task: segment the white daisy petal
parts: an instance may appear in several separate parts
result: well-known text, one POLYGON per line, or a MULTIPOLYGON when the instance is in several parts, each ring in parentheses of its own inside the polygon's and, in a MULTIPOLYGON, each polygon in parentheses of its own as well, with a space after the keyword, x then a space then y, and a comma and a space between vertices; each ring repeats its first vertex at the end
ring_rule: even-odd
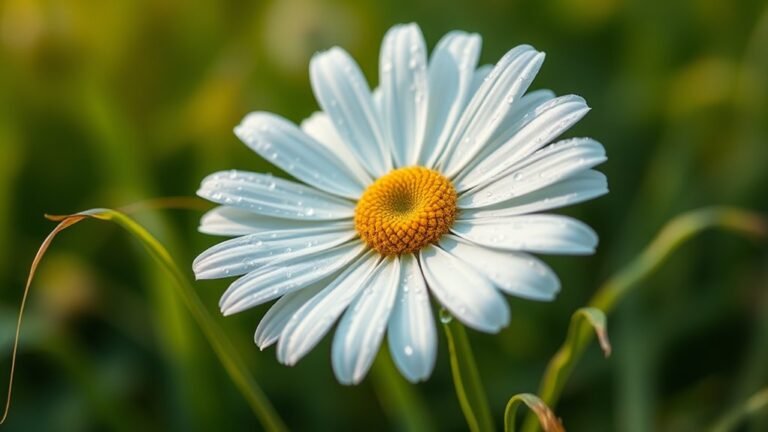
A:
POLYGON ((462 191, 484 182, 505 171, 540 148, 547 145, 583 117, 590 110, 583 98, 572 95, 555 98, 535 107, 531 119, 510 138, 465 174, 456 184, 457 190, 462 191))
MULTIPOLYGON (((273 218, 255 214, 247 211, 227 206, 218 206, 206 212, 201 218, 198 229, 201 233, 213 235, 226 236, 233 236, 244 235, 265 230, 265 223, 268 227, 273 221, 286 221, 283 219, 273 218)), ((306 222, 290 221, 297 223, 307 224, 306 222)))
POLYGON ((491 64, 487 64, 479 67, 475 70, 472 78, 472 82, 470 88, 470 96, 475 94, 486 79, 490 74, 494 67, 495 66, 491 64))
POLYGON ((276 342, 287 324, 293 315, 308 301, 328 284, 328 280, 324 279, 319 282, 313 284, 303 289, 289 293, 277 300, 260 321, 254 335, 254 341, 259 348, 263 350, 276 342))
POLYGON ((574 204, 595 198, 608 192, 607 180, 604 174, 593 170, 588 170, 571 176, 532 192, 496 204, 473 209, 462 209, 458 219, 469 220, 479 218, 489 218, 519 215, 541 212, 574 204))
POLYGON ((312 58, 310 65, 310 77, 315 97, 322 108, 330 117, 338 134, 342 137, 363 166, 375 177, 385 174, 392 166, 389 154, 381 130, 381 126, 368 84, 359 68, 352 58, 341 48, 335 47, 325 52, 317 54, 312 58))
POLYGON ((452 235, 447 235, 440 240, 439 246, 459 259, 468 263, 479 272, 491 280, 497 288, 509 294, 528 299, 550 301, 559 292, 560 284, 556 274, 545 264, 527 253, 494 250, 489 248, 472 244, 452 235))
POLYGON ((395 364, 405 378, 414 383, 426 380, 430 375, 434 367, 437 349, 437 334, 427 288, 416 258, 411 254, 405 254, 400 257, 401 267, 401 274, 397 297, 388 325, 387 333, 390 352, 395 364))
POLYGON ((474 69, 477 63, 481 47, 481 39, 479 35, 457 31, 453 31, 444 36, 438 43, 429 62, 429 91, 427 128, 423 146, 419 155, 418 163, 425 166, 430 167, 435 164, 458 119, 472 94, 472 84, 476 75, 474 69))
POLYGON ((507 173, 486 183, 482 186, 469 190, 460 196, 457 205, 461 208, 476 208, 496 204, 538 190, 598 165, 606 160, 605 151, 601 144, 589 138, 579 138, 567 140, 552 144, 540 150, 523 161, 517 169, 513 168, 507 173))
POLYGON ((301 184, 267 175, 234 170, 230 171, 214 173, 203 180, 197 194, 201 197, 217 203, 243 209, 262 215, 289 219, 312 220, 352 219, 354 213, 354 203, 301 184))
POLYGON ((346 166, 344 162, 325 147, 303 132, 293 124, 274 114, 262 112, 254 112, 247 115, 234 131, 243 142, 264 158, 303 182, 330 193, 344 197, 355 199, 360 196, 369 179, 359 177, 346 166))
POLYGON ((300 220, 279 218, 261 215, 237 208, 226 206, 219 206, 208 211, 202 216, 199 228, 200 233, 224 236, 236 236, 252 234, 259 232, 281 230, 312 228, 321 226, 338 225, 349 226, 350 222, 345 220, 333 221, 300 220))
POLYGON ((456 318, 468 326, 477 330, 494 334, 509 323, 509 309, 505 299, 496 289, 491 281, 468 264, 435 245, 430 245, 420 251, 420 257, 421 267, 431 292, 444 307, 456 318))
POLYGON ((294 365, 320 341, 341 314, 363 289, 380 259, 377 253, 369 252, 362 257, 352 263, 326 287, 304 304, 292 317, 281 334, 278 342, 277 351, 278 360, 287 365, 294 365))
POLYGON ((382 130, 389 144, 396 167, 413 165, 416 161, 423 141, 427 116, 427 105, 428 91, 426 47, 421 31, 416 24, 394 26, 388 31, 383 40, 380 56, 380 87, 382 94, 382 130))
POLYGON ((536 90, 522 96, 519 100, 507 114, 495 133, 474 159, 469 162, 454 179, 454 183, 459 187, 459 191, 465 190, 462 180, 465 175, 516 134, 519 130, 533 119, 539 107, 555 97, 554 93, 549 90, 536 90))
POLYGON ((269 231, 242 236, 219 243, 200 254, 193 262, 193 269, 198 280, 222 278, 242 275, 250 272, 274 260, 291 259, 312 254, 324 250, 328 249, 354 239, 357 235, 351 222, 345 225, 331 225, 309 228, 287 230, 269 231))
MULTIPOLYGON (((536 110, 545 103, 557 97, 551 90, 544 89, 529 92, 524 95, 515 103, 506 116, 492 139, 500 141, 498 145, 502 144, 510 138, 524 125, 534 118, 537 111, 536 110)), ((490 149, 494 149, 490 143, 483 150, 483 152, 490 149)))
POLYGON ((361 242, 354 241, 306 256, 295 257, 282 261, 275 261, 264 267, 250 273, 233 282, 222 296, 219 305, 223 315, 230 315, 272 300, 286 294, 303 288, 335 272, 349 264, 365 250, 365 246, 361 242))
POLYGON ((337 156, 359 178, 365 180, 365 186, 373 182, 370 176, 336 130, 329 116, 325 112, 317 111, 301 122, 300 127, 303 131, 323 145, 331 152, 337 156))
POLYGON ((486 218, 474 220, 457 220, 451 229, 453 233, 474 243, 495 249, 524 251, 554 254, 589 254, 593 253, 598 241, 597 236, 591 228, 579 221, 566 216, 542 214, 491 218, 486 218))
POLYGON ((332 346, 332 362, 335 375, 338 381, 343 384, 357 384, 365 377, 379 349, 396 296, 400 273, 400 261, 396 258, 384 258, 366 283, 366 287, 356 298, 344 314, 335 333, 332 346))
POLYGON ((442 171, 449 177, 453 177, 480 152, 490 138, 494 135, 506 116, 531 83, 544 60, 544 54, 536 51, 528 46, 520 46, 512 50, 503 57, 490 73, 473 97, 461 118, 449 141, 444 158, 440 164, 442 171))

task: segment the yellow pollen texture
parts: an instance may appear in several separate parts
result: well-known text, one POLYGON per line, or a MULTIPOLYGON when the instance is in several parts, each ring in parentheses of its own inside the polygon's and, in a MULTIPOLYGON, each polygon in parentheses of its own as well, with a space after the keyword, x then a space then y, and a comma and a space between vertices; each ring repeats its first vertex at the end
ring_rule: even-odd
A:
POLYGON ((383 255, 388 256, 414 252, 436 241, 449 230, 455 220, 457 195, 453 186, 449 180, 437 172, 423 167, 407 167, 394 170, 377 180, 365 190, 355 209, 355 228, 365 243, 383 255))

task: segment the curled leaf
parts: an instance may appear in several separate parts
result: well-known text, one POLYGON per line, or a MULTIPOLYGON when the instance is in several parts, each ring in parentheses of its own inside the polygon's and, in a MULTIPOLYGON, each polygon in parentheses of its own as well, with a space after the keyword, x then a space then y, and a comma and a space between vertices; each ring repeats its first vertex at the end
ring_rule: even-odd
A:
POLYGON ((60 221, 60 222, 45 239, 38 250, 33 260, 24 289, 18 315, 12 351, 6 402, 0 424, 5 422, 9 414, 12 397, 13 384, 15 372, 21 325, 31 284, 40 262, 53 240, 60 232, 87 217, 74 215, 60 221))
POLYGON ((505 432, 515 432, 515 422, 517 409, 521 403, 527 405, 537 418, 542 429, 546 432, 566 432, 560 419, 556 417, 553 411, 537 396, 529 393, 521 393, 513 396, 508 402, 505 412, 505 432))
POLYGON ((580 309, 575 312, 572 318, 572 323, 580 317, 587 320, 594 330, 598 338, 599 344, 606 358, 610 356, 612 349, 607 333, 606 322, 606 316, 601 310, 594 307, 586 307, 580 309))
MULTIPOLYGON (((607 336, 606 319, 605 315, 600 309, 593 307, 586 307, 577 310, 572 316, 566 339, 563 344, 549 362, 543 379, 540 391, 541 399, 550 404, 558 399, 567 379, 579 358, 590 342, 593 332, 597 335, 602 351, 607 358, 611 352, 611 346, 607 336)), ((524 430, 529 431, 534 429, 535 423, 531 417, 525 424, 524 430)))

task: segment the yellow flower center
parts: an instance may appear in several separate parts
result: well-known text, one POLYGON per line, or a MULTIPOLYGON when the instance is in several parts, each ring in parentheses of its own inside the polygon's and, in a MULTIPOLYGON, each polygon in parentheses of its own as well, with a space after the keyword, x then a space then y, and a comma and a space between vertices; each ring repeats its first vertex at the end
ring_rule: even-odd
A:
POLYGON ((394 170, 377 180, 365 190, 355 209, 355 228, 365 243, 383 255, 388 256, 415 252, 428 245, 437 241, 444 234, 448 232, 454 221, 456 214, 457 193, 449 180, 437 172, 423 167, 408 167, 394 170))

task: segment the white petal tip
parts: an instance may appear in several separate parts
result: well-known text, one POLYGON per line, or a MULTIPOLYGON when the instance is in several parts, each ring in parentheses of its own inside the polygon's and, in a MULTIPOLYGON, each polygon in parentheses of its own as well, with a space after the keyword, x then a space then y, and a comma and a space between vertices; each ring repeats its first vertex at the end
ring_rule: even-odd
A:
POLYGON ((222 314, 222 316, 227 317, 233 315, 241 310, 238 310, 238 309, 226 306, 221 306, 220 310, 222 314))

